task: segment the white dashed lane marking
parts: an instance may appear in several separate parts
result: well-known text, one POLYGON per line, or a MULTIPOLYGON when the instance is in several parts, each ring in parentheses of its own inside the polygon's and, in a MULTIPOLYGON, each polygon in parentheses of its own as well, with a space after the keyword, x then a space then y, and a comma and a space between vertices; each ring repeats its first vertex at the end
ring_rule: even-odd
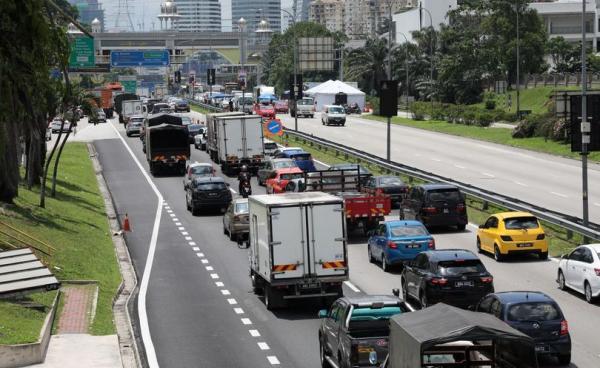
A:
POLYGON ((224 287, 224 283, 220 281, 216 281, 218 282, 215 282, 215 285, 218 287, 224 287))
POLYGON ((192 237, 188 236, 187 236, 184 238, 188 241, 191 241, 192 239, 192 237))
POLYGON ((237 314, 244 314, 244 312, 242 308, 234 308, 234 312, 237 314))
POLYGON ((259 337, 261 336, 258 330, 249 330, 250 335, 253 337, 259 337))
POLYGON ((209 262, 207 259, 203 259, 202 258, 201 263, 206 264, 210 263, 209 262))
POLYGON ((237 303, 237 301, 233 298, 229 298, 231 299, 227 299, 228 303, 231 305, 236 305, 237 303))
POLYGON ((461 169, 465 169, 467 167, 459 165, 458 164, 454 164, 454 167, 461 169))
POLYGON ((207 271, 212 271, 215 269, 211 266, 207 266, 205 267, 207 271))
POLYGON ((198 247, 193 247, 192 250, 194 251, 198 251, 201 249, 198 247))
POLYGON ((252 323, 252 321, 248 318, 241 318, 241 322, 245 325, 251 325, 252 323))
MULTIPOLYGON (((183 233, 181 234, 185 236, 189 235, 189 233, 185 231, 180 232, 183 233)), ((191 241, 191 238, 190 239, 191 241)))
POLYGON ((481 172, 482 175, 487 176, 491 178, 494 178, 495 176, 495 175, 485 172, 481 172))
POLYGON ((187 243, 191 246, 196 246, 197 244, 195 242, 191 241, 187 243))
POLYGON ((349 288, 355 292, 360 292, 360 289, 354 285, 349 281, 344 281, 344 285, 345 283, 349 288))
POLYGON ((269 345, 265 342, 258 342, 257 344, 261 350, 268 350, 270 349, 269 345))
POLYGON ((211 278, 215 279, 219 279, 219 275, 215 273, 214 273, 210 275, 211 277, 211 278))
POLYGON ((270 364, 275 365, 279 365, 280 363, 276 356, 267 356, 267 358, 270 364))
POLYGON ((556 196, 558 196, 564 198, 568 198, 568 196, 564 194, 556 192, 552 192, 554 191, 550 192, 552 194, 556 196))
POLYGON ((185 227, 180 226, 179 228, 178 226, 178 230, 181 231, 185 231, 185 227))
POLYGON ((224 290, 221 290, 222 295, 227 295, 225 296, 230 295, 231 295, 230 291, 226 289, 222 289, 224 290))

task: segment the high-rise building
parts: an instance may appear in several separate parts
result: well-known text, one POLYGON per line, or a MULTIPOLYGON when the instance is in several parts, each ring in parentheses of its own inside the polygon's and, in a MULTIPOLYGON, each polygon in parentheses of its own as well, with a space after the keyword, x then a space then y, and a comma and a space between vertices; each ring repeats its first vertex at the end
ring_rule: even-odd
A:
POLYGON ((236 29, 236 25, 239 19, 243 17, 247 23, 246 29, 248 34, 253 36, 248 38, 249 42, 252 42, 255 32, 260 21, 264 19, 268 22, 268 25, 273 32, 281 33, 281 0, 232 0, 232 16, 233 28, 236 29))
POLYGON ((104 31, 104 11, 101 6, 98 0, 69 0, 69 3, 77 7, 79 14, 79 21, 85 24, 90 25, 94 19, 98 19, 100 22, 101 31, 104 31))
POLYGON ((301 21, 305 21, 309 20, 309 15, 311 3, 315 1, 313 0, 293 0, 294 5, 295 3, 295 8, 292 9, 295 10, 296 15, 296 19, 299 23, 301 21))
POLYGON ((323 25, 330 31, 335 32, 337 31, 344 32, 344 0, 315 0, 310 3, 309 17, 309 21, 323 25))
POLYGON ((344 26, 346 35, 350 38, 361 38, 372 37, 376 35, 377 27, 377 16, 378 0, 345 0, 344 7, 344 26))
POLYGON ((176 0, 177 10, 180 17, 179 18, 176 23, 176 30, 183 32, 221 32, 221 6, 219 0, 176 0))

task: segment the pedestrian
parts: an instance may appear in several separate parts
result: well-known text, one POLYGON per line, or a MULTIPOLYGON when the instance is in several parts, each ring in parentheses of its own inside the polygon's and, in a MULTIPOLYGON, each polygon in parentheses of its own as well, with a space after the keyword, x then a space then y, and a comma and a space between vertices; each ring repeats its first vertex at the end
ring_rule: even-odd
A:
POLYGON ((233 102, 230 98, 228 105, 229 103, 229 111, 232 112, 234 111, 233 102))
POLYGON ((72 123, 73 130, 73 134, 75 137, 77 130, 77 121, 74 120, 72 123))

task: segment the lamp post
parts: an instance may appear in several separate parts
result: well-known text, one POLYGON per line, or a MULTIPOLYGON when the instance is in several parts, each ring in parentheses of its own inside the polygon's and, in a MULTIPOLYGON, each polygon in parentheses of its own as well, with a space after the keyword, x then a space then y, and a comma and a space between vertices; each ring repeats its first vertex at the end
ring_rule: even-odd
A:
MULTIPOLYGON (((431 63, 430 72, 430 79, 432 88, 431 105, 431 112, 433 115, 433 84, 434 60, 433 39, 433 32, 432 33, 432 34, 430 42, 430 52, 431 56, 430 65, 431 63)), ((432 15, 430 11, 427 9, 422 7, 422 4, 420 4, 419 9, 424 11, 428 14, 430 22, 430 26, 432 30, 434 32, 434 27, 432 19, 432 15)))
POLYGON ((581 57, 582 67, 581 74, 582 78, 581 89, 582 93, 581 120, 581 124, 582 144, 581 148, 582 164, 582 198, 583 226, 589 226, 588 179, 587 167, 588 145, 590 142, 590 137, 591 127, 589 122, 587 122, 587 71, 586 38, 586 0, 582 0, 582 16, 581 21, 582 43, 581 57))
POLYGON ((406 46, 405 53, 406 53, 405 60, 406 82, 405 80, 406 86, 406 106, 408 112, 409 100, 408 96, 409 94, 409 72, 408 65, 409 49, 408 51, 409 42, 405 34, 401 32, 396 32, 403 36, 406 42, 406 46))
POLYGON ((515 0, 514 3, 508 0, 503 0, 499 1, 510 6, 513 8, 513 5, 516 15, 516 68, 516 112, 517 118, 520 118, 520 17, 519 0, 515 0))
MULTIPOLYGON (((295 131, 298 131, 297 103, 297 97, 296 93, 297 83, 297 41, 294 33, 293 57, 293 70, 294 90, 290 91, 290 95, 293 95, 294 113, 294 123, 295 131)), ((294 27, 296 23, 295 16, 285 9, 280 10, 285 13, 292 18, 292 27, 294 27)))
POLYGON ((245 113, 245 97, 246 80, 244 64, 245 62, 245 50, 244 33, 247 22, 242 16, 238 21, 238 24, 240 32, 240 62, 241 66, 240 77, 244 72, 244 76, 242 88, 242 113, 245 113))

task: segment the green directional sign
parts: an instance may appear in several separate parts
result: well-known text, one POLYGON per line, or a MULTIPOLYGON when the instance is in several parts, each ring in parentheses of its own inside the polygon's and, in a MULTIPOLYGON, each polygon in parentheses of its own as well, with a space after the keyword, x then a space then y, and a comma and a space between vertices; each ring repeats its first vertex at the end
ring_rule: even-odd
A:
POLYGON ((130 93, 134 94, 136 93, 137 85, 137 78, 134 74, 134 76, 119 76, 119 81, 122 85, 125 93, 130 93))
POLYGON ((94 41, 91 37, 84 36, 74 38, 71 42, 71 47, 69 61, 69 66, 72 68, 76 68, 95 67, 94 41))

